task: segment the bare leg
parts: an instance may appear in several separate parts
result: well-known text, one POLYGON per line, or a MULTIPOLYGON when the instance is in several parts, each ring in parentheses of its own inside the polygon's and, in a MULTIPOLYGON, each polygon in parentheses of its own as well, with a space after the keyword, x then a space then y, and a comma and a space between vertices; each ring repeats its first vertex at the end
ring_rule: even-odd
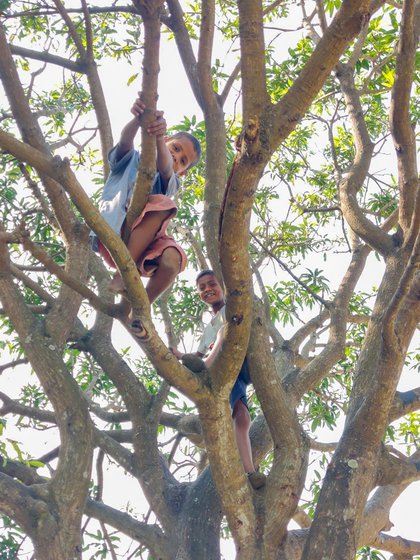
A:
POLYGON ((181 263, 181 256, 178 250, 173 247, 170 247, 164 250, 158 261, 158 268, 148 282, 146 288, 147 293, 151 304, 170 286, 180 271, 181 263))
MULTIPOLYGON (((137 227, 133 229, 128 240, 127 247, 134 261, 137 262, 142 255, 153 240, 156 234, 159 230, 163 222, 173 212, 169 211, 158 211, 156 212, 148 212, 137 227)), ((116 272, 112 280, 108 285, 108 289, 115 293, 121 293, 125 289, 124 284, 119 272, 116 272)))
POLYGON ((250 416, 247 408, 241 400, 238 400, 235 404, 233 411, 233 419, 235 436, 239 452, 244 468, 245 472, 249 473, 255 471, 255 469, 252 458, 252 454, 249 433, 251 422, 250 416))
MULTIPOLYGON (((152 277, 150 278, 146 287, 146 294, 147 292, 151 304, 156 300, 158 296, 166 290, 171 284, 179 272, 181 264, 181 256, 178 250, 172 247, 167 247, 158 260, 158 267, 152 277)), ((133 334, 140 339, 144 339, 147 337, 147 333, 140 319, 133 319, 131 312, 129 313, 128 319, 130 323, 130 329, 133 334)))

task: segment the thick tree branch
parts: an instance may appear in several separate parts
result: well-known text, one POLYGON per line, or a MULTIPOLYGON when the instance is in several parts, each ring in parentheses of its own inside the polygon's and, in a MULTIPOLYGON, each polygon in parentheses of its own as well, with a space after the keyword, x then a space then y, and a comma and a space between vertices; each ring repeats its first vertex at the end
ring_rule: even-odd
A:
POLYGON ((170 548, 170 543, 160 528, 157 524, 151 525, 137 521, 127 514, 100 502, 88 499, 85 510, 86 514, 111 526, 147 547, 154 556, 162 560, 171 560, 172 556, 172 552, 170 548))
MULTIPOLYGON (((206 183, 204 201, 203 226, 208 258, 214 271, 221 277, 218 247, 217 243, 219 227, 219 216, 226 179, 226 135, 224 117, 221 100, 214 91, 210 91, 210 84, 206 82, 202 84, 199 77, 198 65, 193 52, 191 43, 186 26, 183 20, 183 13, 178 0, 168 0, 167 4, 170 10, 171 16, 167 24, 174 33, 182 62, 196 99, 204 114, 206 122, 206 145, 213 147, 206 151, 206 183)), ((202 44, 206 46, 205 52, 207 60, 211 53, 210 36, 202 37, 202 44)), ((207 20, 203 25, 203 34, 207 29, 207 20)))
POLYGON ((212 60, 212 51, 214 38, 215 20, 215 0, 203 0, 201 12, 201 20, 198 52, 197 61, 197 70, 201 95, 203 99, 203 104, 208 105, 212 103, 214 95, 211 70, 212 60))
POLYGON ((18 523, 32 538, 35 537, 37 526, 42 516, 44 517, 44 523, 50 525, 50 529, 55 529, 55 523, 52 522, 52 517, 49 513, 46 504, 34 498, 29 489, 19 482, 16 481, 10 476, 0 471, 0 510, 18 523))
POLYGON ((239 14, 239 28, 241 51, 241 70, 243 97, 243 117, 245 136, 245 140, 248 144, 248 148, 251 153, 258 150, 259 138, 256 136, 248 139, 247 130, 251 122, 255 122, 255 127, 259 126, 258 122, 261 114, 269 102, 269 98, 267 92, 265 66, 265 50, 262 3, 251 0, 240 0, 238 4, 239 14))
POLYGON ((155 119, 157 94, 158 89, 160 35, 160 16, 164 0, 159 0, 153 3, 149 3, 142 0, 132 0, 143 18, 144 32, 144 52, 143 59, 142 92, 141 97, 146 106, 146 110, 142 116, 141 139, 141 157, 132 198, 129 204, 126 220, 126 233, 131 232, 131 226, 141 213, 146 204, 156 172, 156 138, 147 132, 147 127, 150 122, 155 119))
MULTIPOLYGON (((406 0, 403 5, 401 30, 396 60, 395 78, 391 96, 390 119, 391 132, 397 156, 398 166, 398 176, 400 191, 400 211, 399 222, 404 232, 408 232, 412 222, 418 185, 417 162, 415 136, 410 119, 410 93, 414 75, 415 56, 418 38, 418 31, 415 27, 415 10, 420 11, 418 3, 406 0)), ((420 217, 420 201, 417 205, 415 222, 418 228, 420 217)))
POLYGON ((412 560, 415 556, 420 555, 420 541, 415 541, 399 536, 391 536, 381 532, 370 544, 393 554, 390 560, 412 560))
POLYGON ((274 448, 274 454, 273 465, 266 486, 266 525, 264 531, 264 545, 267 552, 276 550, 284 537, 288 523, 293 515, 305 480, 307 463, 307 446, 304 441, 296 414, 290 404, 290 400, 279 381, 274 362, 271 355, 268 331, 265 326, 265 318, 262 306, 257 304, 254 308, 254 316, 251 337, 247 356, 249 363, 253 382, 259 399, 272 437, 274 448))

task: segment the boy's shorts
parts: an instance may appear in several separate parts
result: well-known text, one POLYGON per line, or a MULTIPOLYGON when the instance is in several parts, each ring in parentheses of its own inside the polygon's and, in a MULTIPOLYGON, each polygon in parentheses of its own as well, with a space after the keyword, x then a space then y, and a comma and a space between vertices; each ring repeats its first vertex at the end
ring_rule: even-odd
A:
MULTIPOLYGON (((185 252, 175 240, 166 234, 166 230, 170 221, 177 214, 177 207, 172 199, 164 195, 150 195, 148 200, 141 214, 135 221, 132 227, 132 230, 139 226, 146 214, 150 212, 163 211, 171 211, 171 213, 163 222, 160 229, 137 263, 137 267, 141 276, 148 277, 152 277, 158 266, 157 260, 167 248, 172 247, 176 249, 180 254, 181 258, 180 273, 185 269, 187 262, 187 258, 185 252)), ((109 266, 115 268, 114 261, 105 246, 98 239, 98 248, 99 252, 109 266)))
POLYGON ((248 406, 246 392, 247 387, 251 382, 249 370, 246 357, 245 358, 237 379, 232 389, 230 396, 230 404, 232 412, 238 400, 241 400, 248 409, 248 406))

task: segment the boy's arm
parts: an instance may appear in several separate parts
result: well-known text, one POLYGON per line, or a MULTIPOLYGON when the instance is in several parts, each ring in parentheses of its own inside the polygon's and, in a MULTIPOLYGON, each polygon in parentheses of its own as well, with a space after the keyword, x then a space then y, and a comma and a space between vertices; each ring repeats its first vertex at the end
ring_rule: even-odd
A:
MULTIPOLYGON (((157 153, 156 164, 157 170, 161 176, 166 186, 169 180, 174 173, 173 166, 173 160, 170 152, 166 144, 166 140, 164 135, 156 136, 156 143, 157 153)), ((165 123, 165 129, 166 127, 166 121, 165 123)))
POLYGON ((140 97, 142 92, 138 92, 138 96, 135 100, 130 110, 134 117, 124 127, 121 132, 120 139, 116 148, 116 161, 120 160, 124 155, 134 148, 134 140, 140 127, 140 118, 146 108, 144 103, 140 97))
POLYGON ((124 155, 134 148, 134 139, 140 127, 138 117, 135 117, 125 125, 126 126, 122 129, 120 139, 116 147, 116 161, 120 160, 124 155))
MULTIPOLYGON (((156 111, 156 119, 149 124, 147 131, 150 135, 155 136, 157 153, 156 160, 156 167, 166 187, 173 173, 173 160, 170 152, 166 144, 166 137, 167 125, 162 111, 156 111)), ((146 108, 145 104, 140 97, 141 93, 140 91, 130 111, 135 116, 122 130, 119 142, 116 148, 116 161, 120 160, 124 155, 134 148, 134 139, 140 127, 140 118, 146 108)))
MULTIPOLYGON (((180 361, 185 354, 185 353, 180 352, 177 348, 171 347, 169 347, 169 349, 175 357, 180 361)), ((201 358, 205 355, 198 351, 194 353, 191 354, 201 358)))
POLYGON ((205 364, 208 368, 212 365, 216 357, 220 351, 222 344, 223 341, 225 337, 225 326, 223 326, 219 329, 216 340, 211 350, 204 360, 203 360, 205 364))

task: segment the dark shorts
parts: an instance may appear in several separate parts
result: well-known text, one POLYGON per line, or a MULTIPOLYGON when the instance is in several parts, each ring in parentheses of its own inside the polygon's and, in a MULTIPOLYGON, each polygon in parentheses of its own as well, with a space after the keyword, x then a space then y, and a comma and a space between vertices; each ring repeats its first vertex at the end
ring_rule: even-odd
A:
POLYGON ((232 389, 230 396, 230 406, 233 411, 234 407, 238 400, 241 400, 245 405, 248 408, 246 393, 247 387, 251 382, 248 364, 247 363, 246 357, 242 366, 237 379, 232 389))

